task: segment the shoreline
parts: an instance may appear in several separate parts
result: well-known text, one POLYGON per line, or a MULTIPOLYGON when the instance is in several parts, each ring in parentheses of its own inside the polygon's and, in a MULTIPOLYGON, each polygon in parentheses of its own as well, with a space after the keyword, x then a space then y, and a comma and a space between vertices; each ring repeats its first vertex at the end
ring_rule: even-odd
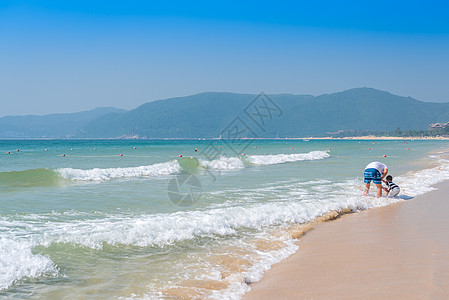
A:
MULTIPOLYGON (((244 140, 301 140, 305 141, 314 140, 383 140, 449 140, 449 137, 445 136, 434 137, 428 136, 424 137, 420 136, 401 137, 387 136, 359 136, 355 137, 291 137, 269 138, 247 138, 243 137, 237 139, 244 140)), ((29 140, 36 141, 47 141, 62 140, 79 141, 102 140, 124 140, 149 141, 190 140, 195 141, 199 140, 204 141, 229 140, 234 140, 230 139, 213 137, 206 138, 202 137, 192 138, 125 138, 121 137, 109 138, 46 138, 42 137, 38 138, 5 138, 0 138, 0 140, 9 141, 25 141, 29 140)))
POLYGON ((411 199, 383 207, 366 210, 355 214, 347 214, 334 221, 317 224, 298 241, 299 250, 288 258, 274 265, 266 272, 260 281, 250 284, 251 289, 242 299, 315 299, 346 298, 357 299, 370 297, 379 298, 411 299, 434 298, 449 298, 449 286, 445 284, 449 279, 449 236, 446 231, 449 226, 449 221, 446 217, 446 212, 449 208, 449 203, 446 199, 449 192, 449 180, 436 184, 437 189, 411 199))
POLYGON ((336 138, 332 137, 312 138, 314 137, 309 138, 305 138, 305 139, 314 140, 449 140, 449 137, 424 137, 420 136, 414 137, 405 137, 383 136, 358 136, 356 137, 346 137, 336 138))

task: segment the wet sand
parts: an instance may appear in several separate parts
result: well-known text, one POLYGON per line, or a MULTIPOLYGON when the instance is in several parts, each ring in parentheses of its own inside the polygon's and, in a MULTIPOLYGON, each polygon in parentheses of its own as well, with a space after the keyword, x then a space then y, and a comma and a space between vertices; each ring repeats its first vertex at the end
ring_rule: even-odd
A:
POLYGON ((386 207, 373 209, 354 214, 345 215, 334 221, 318 224, 298 242, 300 250, 289 258, 273 266, 271 270, 267 271, 261 281, 251 284, 251 290, 242 299, 449 299, 449 181, 435 186, 439 189, 412 199, 386 207))

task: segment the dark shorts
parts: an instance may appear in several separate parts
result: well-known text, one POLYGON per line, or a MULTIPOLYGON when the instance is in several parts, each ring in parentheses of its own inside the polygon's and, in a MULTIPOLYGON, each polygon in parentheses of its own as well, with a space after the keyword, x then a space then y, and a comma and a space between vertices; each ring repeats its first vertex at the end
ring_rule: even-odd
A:
POLYGON ((371 183, 372 180, 374 184, 381 184, 381 176, 380 172, 376 169, 372 168, 369 168, 364 171, 364 182, 368 184, 371 183))

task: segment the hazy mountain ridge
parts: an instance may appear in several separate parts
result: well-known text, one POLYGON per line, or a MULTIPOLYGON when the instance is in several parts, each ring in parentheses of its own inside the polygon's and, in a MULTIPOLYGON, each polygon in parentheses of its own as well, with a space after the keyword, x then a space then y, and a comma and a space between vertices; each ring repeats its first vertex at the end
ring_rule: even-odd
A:
MULTIPOLYGON (((430 123, 449 121, 449 103, 436 103, 424 102, 408 97, 403 97, 371 88, 357 88, 341 92, 317 96, 303 95, 279 94, 269 96, 283 111, 282 115, 266 127, 266 131, 258 132, 258 137, 288 137, 325 136, 327 132, 342 130, 370 130, 389 131, 397 128, 419 130, 426 129, 430 123)), ((243 110, 257 95, 247 94, 207 92, 189 96, 166 99, 146 103, 132 110, 126 111, 113 109, 90 119, 86 118, 76 124, 76 114, 71 114, 70 126, 62 125, 66 131, 54 137, 67 136, 77 138, 110 138, 131 137, 152 138, 180 138, 217 137, 236 116, 245 116, 243 110)), ((19 117, 0 117, 0 126, 6 118, 21 118, 19 117)), ((23 122, 10 122, 23 126, 23 122)), ((0 136, 4 136, 4 128, 1 129, 0 136)))
POLYGON ((7 116, 0 118, 0 137, 7 138, 62 138, 71 137, 76 131, 85 126, 93 120, 106 114, 113 113, 122 113, 126 110, 109 107, 103 107, 81 112, 73 113, 62 113, 45 115, 41 116, 37 115, 15 116, 7 116))
MULTIPOLYGON (((437 122, 449 121, 449 103, 434 103, 424 102, 408 97, 397 96, 390 93, 369 88, 358 88, 336 93, 318 96, 281 94, 269 96, 284 112, 277 122, 272 123, 260 137, 289 137, 325 135, 330 131, 358 129, 359 130, 393 130, 399 127, 403 129, 426 129, 430 123, 437 122)), ((243 114, 243 109, 258 95, 226 93, 202 93, 193 96, 175 98, 147 103, 135 109, 119 115, 107 115, 93 121, 84 128, 80 137, 117 137, 126 135, 153 138, 162 138, 167 137, 174 138, 217 137, 235 117, 243 114)))

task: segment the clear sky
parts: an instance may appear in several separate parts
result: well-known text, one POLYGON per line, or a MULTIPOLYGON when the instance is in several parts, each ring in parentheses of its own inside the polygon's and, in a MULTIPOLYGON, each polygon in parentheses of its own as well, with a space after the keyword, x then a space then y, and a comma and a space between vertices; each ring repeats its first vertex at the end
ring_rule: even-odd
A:
POLYGON ((102 1, 64 0, 18 1, 0 0, 0 116, 80 111, 102 106, 110 106, 132 109, 148 101, 209 91, 285 93, 318 95, 358 87, 372 87, 425 101, 449 102, 449 1, 319 1, 131 1, 102 1))

